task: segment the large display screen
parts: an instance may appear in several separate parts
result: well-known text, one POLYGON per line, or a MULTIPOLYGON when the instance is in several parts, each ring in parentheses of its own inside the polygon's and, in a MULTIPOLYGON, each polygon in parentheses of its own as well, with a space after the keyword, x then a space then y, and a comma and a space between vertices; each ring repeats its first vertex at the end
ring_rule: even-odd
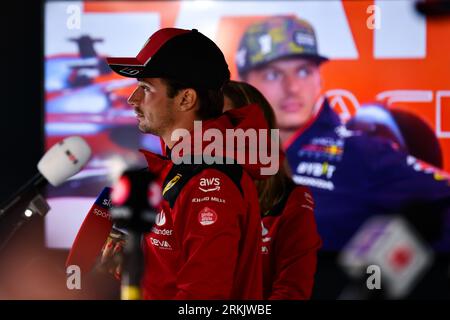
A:
POLYGON ((88 1, 80 2, 47 1, 45 6, 45 127, 47 148, 66 137, 74 135, 85 137, 94 152, 86 168, 61 187, 48 189, 48 199, 52 209, 46 218, 46 241, 50 248, 69 248, 85 216, 103 187, 112 184, 111 172, 125 166, 145 166, 145 161, 137 149, 142 148, 156 152, 160 152, 160 139, 154 136, 140 134, 134 114, 126 101, 136 84, 136 80, 121 77, 111 72, 105 61, 106 56, 135 56, 152 33, 163 27, 196 28, 216 42, 225 54, 233 79, 237 79, 235 58, 241 34, 250 23, 271 15, 292 15, 310 21, 316 32, 320 54, 331 58, 322 68, 324 94, 328 96, 331 105, 346 120, 364 103, 380 101, 392 108, 407 110, 417 115, 433 129, 440 143, 444 156, 444 169, 450 170, 450 61, 449 20, 428 20, 416 12, 412 0, 383 1, 129 1, 88 1))

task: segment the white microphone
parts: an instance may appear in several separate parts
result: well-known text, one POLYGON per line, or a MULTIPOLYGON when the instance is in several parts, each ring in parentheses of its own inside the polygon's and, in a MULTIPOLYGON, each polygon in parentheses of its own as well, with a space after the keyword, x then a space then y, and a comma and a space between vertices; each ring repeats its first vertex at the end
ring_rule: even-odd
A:
POLYGON ((91 155, 91 149, 85 140, 78 136, 74 136, 65 139, 51 147, 40 160, 37 167, 42 176, 52 185, 56 187, 63 183, 69 178, 79 172, 89 159, 91 155))
POLYGON ((40 194, 42 189, 49 183, 55 187, 60 185, 72 176, 79 172, 88 161, 91 155, 91 149, 87 143, 82 137, 74 136, 65 139, 52 146, 44 155, 39 162, 37 166, 39 172, 24 185, 0 207, 0 219, 6 219, 0 222, 4 228, 6 224, 12 231, 6 230, 6 242, 25 220, 36 214, 43 216, 51 209, 45 199, 40 194))

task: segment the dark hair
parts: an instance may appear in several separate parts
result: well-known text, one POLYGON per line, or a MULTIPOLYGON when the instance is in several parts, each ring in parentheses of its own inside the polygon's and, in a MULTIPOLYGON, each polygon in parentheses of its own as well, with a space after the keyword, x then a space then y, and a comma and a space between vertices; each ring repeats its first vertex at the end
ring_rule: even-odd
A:
POLYGON ((242 107, 246 105, 252 104, 256 104, 262 109, 265 118, 268 124, 270 129, 276 129, 276 120, 275 115, 273 109, 270 104, 260 91, 248 83, 235 81, 229 81, 229 83, 224 86, 223 90, 225 96, 229 98, 232 103, 234 108, 242 107))
MULTIPOLYGON (((239 108, 251 104, 257 104, 262 110, 270 129, 276 129, 276 120, 274 112, 270 104, 260 91, 248 83, 235 81, 230 81, 223 87, 224 95, 229 98, 234 108, 239 108)), ((292 182, 290 176, 290 171, 286 161, 280 165, 278 172, 274 175, 264 180, 256 180, 255 182, 258 192, 260 209, 263 215, 267 213, 275 204, 281 200, 289 186, 292 182)))
POLYGON ((219 117, 222 113, 224 102, 224 97, 222 89, 215 90, 213 89, 207 89, 196 87, 190 86, 176 80, 172 79, 162 78, 163 82, 167 85, 167 94, 169 98, 174 98, 178 94, 180 90, 188 88, 194 89, 197 93, 199 101, 199 108, 197 114, 200 120, 205 120, 219 117))

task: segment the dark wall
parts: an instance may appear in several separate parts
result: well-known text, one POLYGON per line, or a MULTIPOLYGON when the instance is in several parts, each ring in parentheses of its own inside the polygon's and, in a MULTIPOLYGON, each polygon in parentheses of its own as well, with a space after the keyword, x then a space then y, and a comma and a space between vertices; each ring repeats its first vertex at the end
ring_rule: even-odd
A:
POLYGON ((1 108, 0 115, 1 137, 0 175, 1 179, 0 188, 0 202, 36 173, 36 165, 43 152, 43 94, 42 87, 43 69, 42 65, 43 51, 42 31, 43 27, 42 6, 41 1, 36 0, 32 1, 10 1, 7 10, 2 10, 1 26, 0 31, 2 35, 0 39, 2 56, 2 69, 0 73, 1 83, 1 108))
MULTIPOLYGON (((1 12, 0 41, 2 58, 0 77, 1 81, 0 142, 0 203, 2 203, 37 172, 36 165, 43 153, 43 92, 42 88, 43 70, 42 64, 43 60, 43 6, 41 1, 11 1, 1 12)), ((35 219, 18 231, 5 248, 0 251, 0 278, 5 285, 6 279, 11 278, 11 273, 5 270, 17 269, 24 265, 28 262, 27 258, 34 259, 30 252, 40 253, 44 249, 43 240, 43 219, 35 219)), ((10 229, 9 220, 1 216, 0 223, 0 240, 10 229)), ((0 287, 0 294, 4 293, 5 288, 0 287)))
MULTIPOLYGON (((2 57, 0 76, 1 81, 0 142, 0 203, 4 202, 15 191, 37 172, 36 165, 43 153, 44 146, 43 139, 44 134, 43 121, 43 92, 42 88, 43 74, 43 5, 41 1, 11 1, 5 9, 1 11, 1 36, 0 40, 2 57)), ((32 221, 32 226, 26 228, 27 234, 36 244, 42 244, 43 226, 42 220, 32 221)), ((0 230, 4 232, 1 228, 6 228, 2 222, 0 230)))
MULTIPOLYGON (((37 173, 37 163, 44 153, 44 143, 43 66, 43 20, 44 9, 43 0, 19 0, 8 2, 8 6, 1 12, 0 27, 1 60, 0 75, 1 110, 0 115, 0 204, 5 201, 22 185, 37 173)), ((82 276, 82 290, 68 290, 66 286, 65 260, 68 254, 68 250, 51 250, 44 247, 44 223, 42 218, 38 217, 21 228, 0 252, 0 299, 118 299, 118 282, 109 275, 94 273, 82 276)), ((0 233, 4 234, 5 229, 10 229, 5 220, 0 219, 0 233)))

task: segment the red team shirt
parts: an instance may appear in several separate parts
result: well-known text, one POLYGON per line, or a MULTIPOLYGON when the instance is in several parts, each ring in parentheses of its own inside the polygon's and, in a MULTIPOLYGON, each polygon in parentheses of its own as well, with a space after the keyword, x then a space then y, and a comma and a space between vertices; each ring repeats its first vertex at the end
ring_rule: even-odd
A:
MULTIPOLYGON (((316 253, 321 243, 317 232, 313 214, 314 204, 307 188, 293 185, 284 198, 261 220, 257 191, 253 179, 265 178, 258 175, 261 164, 209 166, 201 165, 175 165, 170 158, 142 150, 147 160, 149 170, 158 175, 163 189, 164 199, 152 231, 145 235, 143 243, 145 266, 142 288, 144 299, 308 299, 311 294, 316 266, 316 253)), ((223 131, 227 128, 266 128, 264 117, 258 106, 250 106, 229 111, 217 119, 203 122, 204 129, 211 127, 223 131)))
POLYGON ((310 299, 312 291, 317 262, 317 251, 321 245, 321 240, 318 234, 314 217, 314 203, 309 188, 301 186, 293 186, 280 202, 273 207, 262 219, 262 239, 264 299, 310 299))
MULTIPOLYGON (((164 196, 161 211, 151 232, 145 235, 144 243, 145 269, 142 285, 144 298, 149 299, 262 299, 261 220, 256 188, 252 179, 264 177, 259 176, 261 164, 236 166, 230 165, 215 166, 176 165, 168 158, 144 151, 149 169, 160 177, 164 196)), ((223 131, 229 128, 267 128, 263 114, 256 105, 229 112, 216 119, 203 122, 203 129, 214 128, 223 131)))

